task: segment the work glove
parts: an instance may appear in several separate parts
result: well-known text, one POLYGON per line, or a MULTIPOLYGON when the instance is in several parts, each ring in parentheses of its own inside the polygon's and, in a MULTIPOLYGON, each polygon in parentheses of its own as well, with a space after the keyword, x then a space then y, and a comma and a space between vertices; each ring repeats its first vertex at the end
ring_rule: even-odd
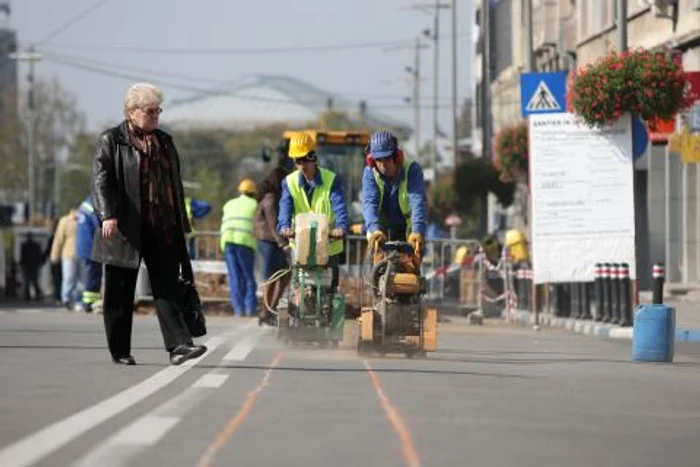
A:
POLYGON ((379 230, 372 232, 367 234, 368 241, 370 249, 373 250, 379 249, 377 248, 387 241, 387 237, 385 233, 379 230))
POLYGON ((424 245, 424 238, 422 234, 414 232, 409 235, 408 239, 408 243, 412 245, 416 254, 420 254, 423 249, 424 245))
POLYGON ((343 237, 344 235, 344 230, 341 228, 335 228, 331 230, 330 235, 331 237, 335 239, 339 239, 343 237))

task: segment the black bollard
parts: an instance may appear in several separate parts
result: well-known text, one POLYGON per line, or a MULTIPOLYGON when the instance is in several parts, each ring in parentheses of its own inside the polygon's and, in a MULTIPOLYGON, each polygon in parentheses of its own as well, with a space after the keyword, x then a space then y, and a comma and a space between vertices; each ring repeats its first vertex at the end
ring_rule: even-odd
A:
POLYGON ((653 265, 653 291, 652 304, 663 304, 663 290, 665 279, 665 268, 663 263, 658 262, 653 265))
POLYGON ((603 315, 603 307, 604 309, 603 300, 603 267, 602 263, 596 263, 594 271, 595 277, 595 315, 594 320, 598 322, 602 321, 603 315))
POLYGON ((620 263, 613 263, 611 270, 611 292, 612 310, 611 314, 612 318, 610 322, 613 324, 618 324, 619 320, 620 304, 619 290, 620 268, 620 263))
POLYGON ((517 270, 518 292, 518 308, 524 311, 527 307, 526 304, 526 289, 524 281, 524 271, 522 267, 517 270))
POLYGON ((602 271, 603 277, 603 316, 602 321, 606 323, 610 322, 612 318, 612 314, 611 287, 611 263, 603 263, 603 267, 602 271))
POLYGON ((554 298, 555 305, 554 312, 554 316, 559 317, 563 316, 563 288, 562 284, 558 283, 554 285, 554 294, 555 300, 554 298))
POLYGON ((622 263, 620 266, 620 277, 618 281, 619 292, 618 293, 620 300, 620 310, 618 323, 620 326, 627 327, 631 325, 632 318, 631 317, 631 292, 630 287, 631 283, 630 278, 629 263, 622 263))
POLYGON ((522 310, 522 302, 521 279, 520 281, 521 273, 519 268, 513 271, 513 284, 514 292, 516 296, 516 306, 518 310, 522 310))
POLYGON ((590 282, 581 282, 580 285, 580 296, 581 302, 580 315, 580 319, 587 320, 592 319, 590 308, 590 282))
POLYGON ((532 309, 533 300, 532 293, 532 270, 528 268, 524 270, 524 282, 526 302, 526 306, 528 310, 532 309))
POLYGON ((579 308, 578 283, 574 282, 569 283, 569 288, 571 296, 571 312, 570 317, 576 320, 579 316, 579 308))

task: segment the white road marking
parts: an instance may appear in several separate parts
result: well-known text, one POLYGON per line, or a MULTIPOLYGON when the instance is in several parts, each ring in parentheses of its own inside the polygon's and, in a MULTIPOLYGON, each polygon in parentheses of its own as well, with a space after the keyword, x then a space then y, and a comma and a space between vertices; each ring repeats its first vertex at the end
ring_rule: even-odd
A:
MULTIPOLYGON (((220 368, 217 368, 202 376, 189 387, 182 392, 124 428, 114 435, 98 445, 76 461, 72 467, 120 467, 129 465, 134 458, 143 453, 147 446, 151 446, 161 439, 172 428, 195 406, 201 403, 212 391, 222 386, 230 375, 220 368), (139 437, 144 437, 143 441, 139 443, 139 437)), ((240 334, 252 326, 247 325, 240 328, 236 335, 240 334)), ((242 340, 249 341, 251 336, 246 336, 242 340)))
POLYGON ((220 374, 210 373, 204 375, 197 380, 192 386, 194 388, 218 388, 222 386, 228 378, 230 376, 227 374, 220 374))
POLYGON ((264 333, 265 331, 261 332, 257 331, 255 333, 247 336, 233 347, 230 352, 225 355, 223 359, 225 361, 243 361, 253 349, 258 341, 264 333))
POLYGON ((148 415, 139 419, 119 432, 111 439, 110 444, 117 445, 151 446, 157 443, 181 418, 175 417, 170 417, 148 416, 148 415))
POLYGON ((223 335, 211 338, 205 344, 209 351, 199 358, 187 361, 179 366, 171 366, 162 370, 145 380, 105 400, 41 429, 34 433, 0 450, 0 466, 7 467, 22 467, 29 466, 41 460, 93 428, 126 410, 171 383, 189 370, 237 332, 231 331, 223 335))

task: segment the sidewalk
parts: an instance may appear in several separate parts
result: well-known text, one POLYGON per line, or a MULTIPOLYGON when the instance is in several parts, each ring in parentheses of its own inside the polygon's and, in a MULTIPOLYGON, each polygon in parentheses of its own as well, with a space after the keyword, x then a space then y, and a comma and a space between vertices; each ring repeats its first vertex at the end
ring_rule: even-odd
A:
MULTIPOLYGON (((615 325, 600 323, 594 321, 555 317, 549 314, 539 314, 539 327, 556 327, 565 328, 572 332, 604 338, 632 340, 633 335, 633 327, 623 328, 615 325)), ((700 302, 695 297, 683 300, 676 298, 667 300, 665 304, 676 309, 676 342, 700 342, 700 302)), ((518 311, 510 318, 505 310, 502 317, 508 321, 530 326, 534 326, 534 316, 528 311, 518 311)))

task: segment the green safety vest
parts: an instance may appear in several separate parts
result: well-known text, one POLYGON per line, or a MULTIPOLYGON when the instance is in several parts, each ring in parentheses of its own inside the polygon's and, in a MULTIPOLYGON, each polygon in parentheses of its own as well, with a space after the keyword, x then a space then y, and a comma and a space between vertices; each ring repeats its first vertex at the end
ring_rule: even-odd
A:
POLYGON ((194 237, 195 233, 195 232, 193 224, 192 211, 191 204, 192 198, 188 197, 186 197, 184 201, 185 202, 186 212, 187 218, 190 225, 191 231, 191 232, 187 234, 187 239, 194 237))
MULTIPOLYGON (((329 226, 332 228, 335 218, 330 199, 331 187, 336 175, 332 171, 322 168, 318 168, 321 176, 321 185, 315 187, 313 191, 311 203, 308 198, 304 190, 299 183, 300 172, 297 170, 293 172, 286 177, 287 184, 294 204, 294 214, 312 213, 325 214, 329 219, 329 226)), ((329 255, 332 256, 342 253, 344 246, 342 239, 331 240, 329 247, 329 255)))
MULTIPOLYGON (((408 191, 408 173, 410 166, 416 161, 408 160, 404 160, 403 165, 404 175, 399 184, 399 191, 398 198, 400 211, 405 217, 407 224, 407 230, 411 230, 411 210, 408 191)), ((380 197, 379 202, 379 209, 381 210, 383 203, 385 184, 380 175, 379 171, 374 167, 373 172, 375 181, 379 190, 380 197)))
POLYGON ((253 226, 257 206, 257 202, 254 198, 244 195, 238 197, 230 200, 223 206, 223 216, 220 230, 221 234, 220 247, 223 252, 227 244, 244 245, 256 251, 257 241, 254 235, 253 226))

